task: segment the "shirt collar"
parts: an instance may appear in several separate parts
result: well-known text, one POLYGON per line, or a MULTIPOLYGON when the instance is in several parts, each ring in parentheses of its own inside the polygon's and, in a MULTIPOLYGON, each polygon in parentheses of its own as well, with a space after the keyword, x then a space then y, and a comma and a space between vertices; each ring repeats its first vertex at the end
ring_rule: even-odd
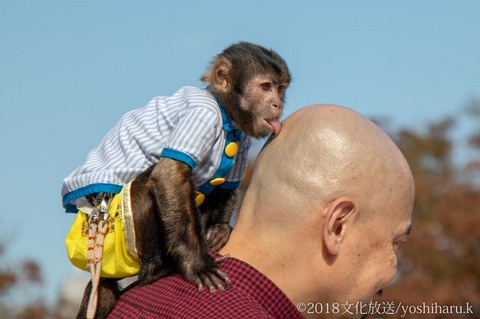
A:
POLYGON ((206 88, 212 95, 215 99, 218 105, 222 115, 222 120, 223 124, 222 127, 225 131, 230 132, 228 131, 238 130, 232 122, 230 118, 223 105, 218 97, 212 90, 210 86, 206 86, 208 87, 206 88))
MULTIPOLYGON (((286 318, 299 319, 303 317, 296 307, 280 288, 266 276, 250 265, 231 256, 222 262, 220 268, 228 274, 233 283, 238 289, 242 290, 253 298, 274 318, 286 318)), ((218 257, 222 255, 212 251, 214 257, 218 257)))

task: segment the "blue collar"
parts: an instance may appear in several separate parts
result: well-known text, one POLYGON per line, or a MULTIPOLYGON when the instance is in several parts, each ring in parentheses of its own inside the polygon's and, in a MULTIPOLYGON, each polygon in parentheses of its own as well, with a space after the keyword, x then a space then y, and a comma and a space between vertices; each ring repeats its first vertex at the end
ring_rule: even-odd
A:
POLYGON ((222 115, 222 121, 223 123, 222 128, 227 132, 231 131, 238 130, 232 122, 218 96, 211 90, 210 86, 206 86, 208 87, 206 88, 212 95, 215 99, 218 105, 222 115))

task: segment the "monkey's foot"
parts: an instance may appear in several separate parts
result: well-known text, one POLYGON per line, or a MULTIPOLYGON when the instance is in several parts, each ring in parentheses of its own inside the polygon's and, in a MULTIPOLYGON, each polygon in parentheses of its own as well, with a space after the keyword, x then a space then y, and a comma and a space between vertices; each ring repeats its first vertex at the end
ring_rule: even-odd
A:
MULTIPOLYGON (((212 270, 193 276, 193 280, 197 287, 201 293, 205 287, 213 294, 216 290, 221 291, 225 291, 224 282, 226 285, 231 284, 231 280, 229 278, 227 274, 217 268, 213 268, 212 270)), ((215 258, 215 262, 219 263, 230 257, 230 255, 226 255, 215 258)))
POLYGON ((229 279, 227 274, 217 269, 212 270, 212 271, 205 274, 201 274, 197 276, 194 276, 194 281, 198 289, 201 293, 205 287, 213 294, 216 290, 221 291, 225 291, 225 285, 221 282, 225 282, 227 285, 232 283, 230 279, 229 279))

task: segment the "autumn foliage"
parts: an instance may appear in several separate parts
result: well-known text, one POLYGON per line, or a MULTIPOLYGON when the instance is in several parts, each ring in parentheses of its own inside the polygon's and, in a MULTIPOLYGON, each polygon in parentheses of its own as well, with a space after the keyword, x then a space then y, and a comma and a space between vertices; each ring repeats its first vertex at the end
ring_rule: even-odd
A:
POLYGON ((41 275, 41 270, 39 264, 34 261, 30 260, 21 261, 9 259, 4 245, 0 242, 0 317, 6 319, 12 318, 21 319, 42 319, 47 317, 47 310, 42 300, 35 296, 28 295, 31 291, 42 286, 43 283, 41 275))
POLYGON ((422 132, 404 129, 391 134, 406 157, 414 176, 416 189, 416 198, 413 216, 413 230, 399 257, 399 271, 396 283, 385 289, 380 301, 393 301, 407 306, 426 305, 433 305, 433 312, 441 312, 440 309, 446 310, 445 306, 463 306, 462 311, 467 313, 467 305, 475 314, 440 313, 420 314, 418 308, 406 313, 405 318, 480 318, 480 151, 480 103, 473 100, 464 113, 432 123, 422 132), (464 130, 465 136, 458 142, 453 142, 452 133, 464 130), (454 157, 458 152, 457 143, 466 142, 462 147, 465 158, 454 157), (467 114, 468 121, 461 116, 467 114), (458 125, 463 118, 463 126, 458 125))

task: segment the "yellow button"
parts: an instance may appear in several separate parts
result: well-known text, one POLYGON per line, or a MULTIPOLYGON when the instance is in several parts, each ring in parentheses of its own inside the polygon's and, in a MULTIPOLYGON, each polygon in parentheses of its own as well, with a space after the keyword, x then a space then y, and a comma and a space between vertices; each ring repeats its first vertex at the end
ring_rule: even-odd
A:
POLYGON ((203 193, 196 191, 196 195, 195 200, 196 207, 198 207, 203 203, 205 199, 205 195, 203 193))
POLYGON ((215 178, 210 181, 210 185, 215 186, 217 186, 222 184, 226 181, 225 180, 224 178, 215 178))
POLYGON ((235 156, 237 154, 238 150, 238 144, 234 142, 230 142, 225 148, 225 152, 226 156, 231 157, 235 156))

